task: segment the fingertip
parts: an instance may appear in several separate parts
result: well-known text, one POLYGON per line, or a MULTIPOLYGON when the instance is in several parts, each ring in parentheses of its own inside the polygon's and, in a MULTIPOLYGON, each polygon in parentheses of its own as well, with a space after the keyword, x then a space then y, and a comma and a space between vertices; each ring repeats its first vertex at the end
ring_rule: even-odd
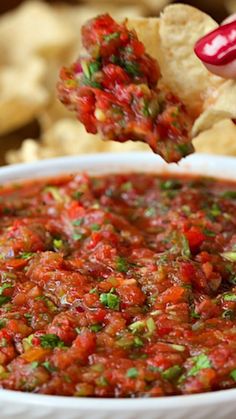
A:
POLYGON ((208 70, 212 73, 223 78, 228 79, 236 79, 236 60, 233 61, 225 65, 220 65, 222 66, 209 64, 203 62, 203 63, 208 70))

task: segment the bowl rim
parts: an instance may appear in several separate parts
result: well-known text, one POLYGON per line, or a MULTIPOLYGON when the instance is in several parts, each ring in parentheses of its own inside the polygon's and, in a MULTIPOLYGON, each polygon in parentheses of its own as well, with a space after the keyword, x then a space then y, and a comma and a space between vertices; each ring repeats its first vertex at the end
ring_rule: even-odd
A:
MULTIPOLYGON (((130 152, 126 153, 104 153, 74 156, 69 156, 43 160, 31 163, 23 163, 6 166, 0 168, 0 182, 5 183, 10 183, 17 180, 43 178, 68 173, 87 171, 91 173, 102 173, 120 172, 121 170, 125 173, 134 171, 154 173, 198 173, 207 176, 236 180, 236 157, 218 156, 207 154, 194 154, 181 161, 179 164, 167 164, 159 157, 153 154, 145 152, 130 152)), ((182 395, 147 398, 121 398, 117 399, 111 398, 89 398, 83 397, 79 398, 73 397, 46 395, 36 394, 0 389, 0 402, 4 402, 55 408, 65 408, 70 410, 95 411, 128 411, 149 411, 159 409, 168 411, 181 408, 206 406, 213 405, 220 405, 235 401, 236 397, 236 388, 211 392, 189 395, 182 395)))

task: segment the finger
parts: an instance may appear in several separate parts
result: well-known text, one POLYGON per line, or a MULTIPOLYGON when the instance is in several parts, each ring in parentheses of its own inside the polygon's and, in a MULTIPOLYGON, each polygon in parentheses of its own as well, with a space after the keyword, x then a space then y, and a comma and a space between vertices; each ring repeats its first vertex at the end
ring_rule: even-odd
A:
POLYGON ((202 38, 196 43, 194 51, 198 57, 206 66, 209 70, 216 74, 226 78, 236 78, 236 71, 235 67, 236 55, 236 22, 235 17, 230 17, 234 20, 230 22, 218 27, 217 29, 211 32, 202 38))

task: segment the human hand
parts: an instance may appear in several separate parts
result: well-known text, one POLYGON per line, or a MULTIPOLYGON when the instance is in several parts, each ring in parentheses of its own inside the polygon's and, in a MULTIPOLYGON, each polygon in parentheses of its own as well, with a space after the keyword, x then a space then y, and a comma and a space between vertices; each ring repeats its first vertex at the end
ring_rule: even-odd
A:
POLYGON ((217 75, 227 79, 236 79, 236 13, 228 18, 215 30, 206 35, 197 42, 194 49, 195 53, 207 68, 211 72, 217 75))

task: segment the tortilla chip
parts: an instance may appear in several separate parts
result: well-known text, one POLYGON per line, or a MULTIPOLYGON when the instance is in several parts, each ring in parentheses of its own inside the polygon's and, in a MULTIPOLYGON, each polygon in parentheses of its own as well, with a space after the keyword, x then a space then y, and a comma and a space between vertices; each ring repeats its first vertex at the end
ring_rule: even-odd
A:
POLYGON ((138 37, 143 43, 147 51, 152 57, 157 59, 159 49, 157 40, 159 37, 159 18, 145 18, 139 17, 141 18, 130 18, 126 19, 126 23, 129 29, 134 29, 136 32, 138 37))
POLYGON ((232 14, 236 12, 236 0, 226 0, 224 3, 225 6, 229 13, 232 14))
MULTIPOLYGON (((100 0, 101 7, 110 14, 109 8, 112 6, 119 6, 120 12, 124 15, 122 16, 128 17, 129 15, 126 10, 131 10, 132 12, 132 8, 137 7, 141 7, 147 11, 150 12, 156 13, 156 14, 162 10, 164 6, 165 6, 172 1, 170 0, 138 0, 140 1, 134 0, 113 0, 111 3, 111 0, 100 0)), ((98 1, 96 0, 87 0, 86 3, 87 3, 86 7, 91 9, 95 6, 96 8, 98 5, 98 1)), ((130 14, 130 16, 134 16, 134 14, 130 14)), ((93 14, 96 15, 96 13, 93 14)))
POLYGON ((210 74, 195 55, 193 49, 196 41, 201 37, 218 26, 216 22, 209 16, 199 10, 187 5, 177 4, 165 7, 160 19, 156 18, 128 19, 127 23, 130 28, 134 28, 150 54, 158 60, 162 76, 162 82, 175 94, 179 97, 192 113, 194 116, 199 115, 203 107, 204 98, 224 82, 222 78, 210 74))
POLYGON ((21 66, 15 67, 6 67, 0 70, 0 89, 1 93, 0 100, 0 134, 4 134, 18 128, 32 120, 38 113, 48 102, 48 94, 43 85, 43 81, 46 75, 46 67, 44 61, 34 58, 21 66))
POLYGON ((194 116, 199 115, 202 109, 204 99, 223 83, 222 79, 210 73, 195 55, 193 50, 196 41, 210 31, 216 28, 218 25, 211 17, 197 9, 187 5, 175 4, 166 7, 161 16, 160 23, 159 39, 157 41, 159 48, 157 58, 159 62, 164 83, 169 87, 171 91, 179 97, 192 113, 194 116))
POLYGON ((162 77, 160 81, 160 86, 164 84, 175 94, 180 98, 195 118, 198 117, 193 128, 193 136, 195 136, 200 132, 210 128, 217 122, 226 118, 236 118, 236 83, 232 81, 227 81, 210 73, 196 56, 193 49, 196 41, 201 37, 218 26, 216 22, 209 16, 199 10, 187 5, 175 4, 176 5, 167 6, 159 19, 155 18, 128 19, 127 23, 130 28, 134 28, 150 54, 158 60, 162 77))
POLYGON ((198 136, 194 140, 194 145, 197 152, 211 153, 215 154, 226 155, 236 155, 236 126, 230 119, 226 119, 217 123, 210 129, 203 132, 198 136))
MULTIPOLYGON (((218 91, 218 95, 214 103, 208 107, 206 109, 199 117, 195 122, 193 128, 192 133, 194 137, 199 133, 208 129, 212 127, 216 123, 224 119, 236 119, 236 82, 232 80, 228 80, 222 85, 218 91)), ((236 143, 236 137, 235 140, 236 143)))
POLYGON ((16 9, 4 15, 0 19, 0 51, 5 55, 0 57, 4 59, 6 64, 16 64, 24 62, 28 56, 39 55, 42 57, 54 57, 61 53, 62 49, 67 50, 75 38, 75 34, 73 30, 67 22, 57 16, 52 7, 40 1, 28 1, 16 9))

